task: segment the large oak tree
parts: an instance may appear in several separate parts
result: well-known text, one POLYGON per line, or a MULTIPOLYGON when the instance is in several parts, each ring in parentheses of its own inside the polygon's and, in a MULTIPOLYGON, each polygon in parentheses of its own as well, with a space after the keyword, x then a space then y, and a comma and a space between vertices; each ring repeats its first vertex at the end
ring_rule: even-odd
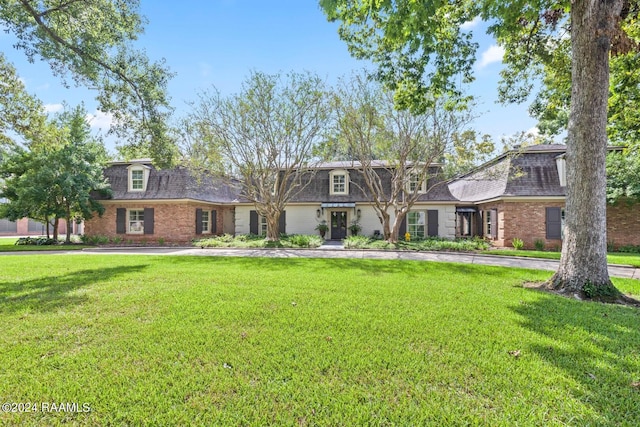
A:
MULTIPOLYGON (((2 0, 0 8, 0 25, 18 39, 14 47, 24 52, 31 62, 37 58, 47 61, 55 74, 61 77, 64 83, 72 82, 96 89, 100 110, 113 115, 114 133, 131 146, 142 147, 152 154, 157 163, 164 164, 169 162, 174 151, 166 122, 171 112, 165 86, 171 76, 163 62, 151 62, 143 51, 134 48, 133 43, 143 30, 144 19, 138 12, 139 0, 2 0)), ((0 118, 0 123, 9 121, 13 118, 4 114, 0 118)))
POLYGON ((620 295, 610 281, 607 268, 606 207, 607 108, 609 85, 609 62, 611 54, 628 50, 635 46, 624 29, 637 20, 638 1, 618 0, 548 0, 532 2, 488 0, 435 0, 419 2, 408 0, 321 0, 321 4, 329 19, 342 22, 339 31, 354 56, 371 60, 378 65, 378 78, 398 93, 397 104, 402 108, 425 109, 433 95, 459 93, 458 81, 470 81, 477 47, 463 24, 478 17, 490 23, 489 31, 505 49, 503 81, 500 91, 503 101, 519 101, 529 92, 536 78, 544 74, 546 66, 559 57, 553 53, 570 36, 571 93, 567 143, 567 191, 563 246, 559 269, 549 283, 551 287, 570 294, 594 297, 620 295))

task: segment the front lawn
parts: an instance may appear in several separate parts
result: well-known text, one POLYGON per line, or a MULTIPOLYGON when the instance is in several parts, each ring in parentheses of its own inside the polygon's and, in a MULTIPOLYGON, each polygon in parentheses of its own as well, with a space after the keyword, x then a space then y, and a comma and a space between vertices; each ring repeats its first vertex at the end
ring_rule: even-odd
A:
MULTIPOLYGON (((95 255, 53 256, 3 256, 0 272, 0 402, 36 403, 38 413, 0 413, 0 425, 592 425, 640 425, 640 311, 634 308, 579 302, 522 287, 523 282, 547 280, 549 272, 470 265, 423 262, 337 259, 113 256, 95 255), (42 403, 70 403, 70 407, 91 412, 42 412, 42 403)), ((640 296, 640 281, 613 279, 620 289, 640 296)))

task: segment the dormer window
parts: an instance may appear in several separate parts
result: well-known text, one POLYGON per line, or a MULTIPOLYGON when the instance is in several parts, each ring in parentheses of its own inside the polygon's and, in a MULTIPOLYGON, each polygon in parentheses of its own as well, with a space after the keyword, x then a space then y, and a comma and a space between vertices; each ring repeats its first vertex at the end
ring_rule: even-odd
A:
POLYGON ((149 167, 141 164, 134 164, 128 167, 128 191, 134 192, 138 192, 146 191, 147 183, 149 175, 149 167))
POLYGON ((330 173, 330 195, 349 195, 349 173, 345 170, 335 170, 330 173))
POLYGON ((422 193, 426 193, 426 180, 420 181, 419 175, 414 173, 410 173, 408 179, 407 188, 408 192, 421 194, 422 193))

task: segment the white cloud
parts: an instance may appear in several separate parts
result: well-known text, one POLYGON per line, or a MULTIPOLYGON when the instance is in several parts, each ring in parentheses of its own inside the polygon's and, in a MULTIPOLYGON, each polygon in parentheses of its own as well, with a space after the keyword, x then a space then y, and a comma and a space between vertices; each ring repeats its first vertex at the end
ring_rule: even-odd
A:
POLYGON ((504 48, 500 46, 496 45, 491 45, 487 50, 482 53, 480 63, 479 61, 478 67, 481 69, 487 66, 492 63, 501 62, 505 52, 504 48))
POLYGON ((56 113, 61 111, 65 108, 64 107, 63 105, 58 103, 59 104, 45 104, 44 106, 44 110, 47 114, 52 113, 56 113))
POLYGON ((463 30, 470 30, 478 26, 482 20, 478 15, 477 17, 476 17, 472 20, 464 23, 459 27, 463 30))
POLYGON ((113 115, 109 113, 105 113, 101 111, 97 110, 92 114, 90 113, 86 115, 85 119, 90 125, 91 129, 98 129, 106 132, 109 130, 113 122, 113 115))

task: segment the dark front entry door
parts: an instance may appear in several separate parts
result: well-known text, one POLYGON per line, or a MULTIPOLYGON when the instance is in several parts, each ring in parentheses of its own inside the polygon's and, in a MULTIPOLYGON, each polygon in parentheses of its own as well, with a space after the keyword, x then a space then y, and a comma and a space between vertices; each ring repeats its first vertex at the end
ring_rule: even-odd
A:
POLYGON ((331 232, 330 237, 334 240, 344 239, 347 235, 347 211, 333 211, 331 214, 331 232))

